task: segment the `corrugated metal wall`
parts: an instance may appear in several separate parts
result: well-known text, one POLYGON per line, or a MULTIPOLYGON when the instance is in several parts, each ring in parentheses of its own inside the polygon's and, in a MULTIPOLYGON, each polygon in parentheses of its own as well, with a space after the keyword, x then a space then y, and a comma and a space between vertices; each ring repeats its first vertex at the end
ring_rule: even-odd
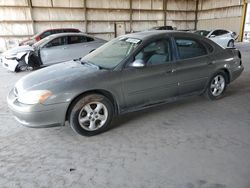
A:
POLYGON ((16 45, 17 41, 49 28, 72 27, 78 28, 82 31, 106 39, 112 39, 115 35, 115 23, 123 24, 126 32, 137 31, 144 30, 154 26, 165 25, 171 25, 179 29, 194 29, 196 16, 198 21, 197 24, 197 29, 203 29, 224 28, 232 30, 239 33, 242 10, 242 0, 199 0, 198 9, 198 14, 196 15, 196 0, 0 0, 0 51, 12 46, 16 45))
POLYGON ((228 29, 234 31, 238 34, 239 34, 240 30, 242 11, 242 0, 199 0, 198 13, 198 19, 197 28, 200 29, 214 29, 221 28, 228 29))
POLYGON ((106 39, 110 39, 114 37, 115 31, 114 25, 116 22, 120 22, 124 23, 126 32, 143 30, 155 26, 167 24, 178 28, 179 29, 194 29, 195 21, 196 0, 109 0, 0 0, 0 51, 15 45, 17 41, 49 28, 72 27, 78 28, 82 31, 106 39))

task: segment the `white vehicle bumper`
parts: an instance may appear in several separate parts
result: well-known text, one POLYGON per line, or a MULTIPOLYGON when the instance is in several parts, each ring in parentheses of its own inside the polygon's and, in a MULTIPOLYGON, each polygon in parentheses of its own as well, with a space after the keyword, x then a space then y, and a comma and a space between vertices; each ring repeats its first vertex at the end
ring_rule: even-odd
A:
POLYGON ((17 60, 7 59, 5 57, 1 57, 1 60, 0 60, 2 63, 3 67, 9 70, 10 71, 15 72, 17 66, 19 62, 17 60))

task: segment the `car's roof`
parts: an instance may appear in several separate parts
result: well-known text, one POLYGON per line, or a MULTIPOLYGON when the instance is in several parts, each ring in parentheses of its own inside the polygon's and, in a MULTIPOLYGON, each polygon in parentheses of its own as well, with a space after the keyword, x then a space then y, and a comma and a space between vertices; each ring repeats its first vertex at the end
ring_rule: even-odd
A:
POLYGON ((94 37, 83 33, 79 33, 69 32, 64 32, 66 33, 61 33, 49 35, 48 37, 52 39, 59 37, 68 36, 75 36, 73 35, 78 36, 85 36, 94 38, 94 37))
POLYGON ((184 36, 188 35, 191 36, 195 36, 197 35, 188 32, 172 30, 147 30, 149 31, 145 31, 134 33, 128 34, 123 36, 134 38, 136 38, 141 40, 145 40, 149 38, 163 35, 170 34, 183 34, 184 36))

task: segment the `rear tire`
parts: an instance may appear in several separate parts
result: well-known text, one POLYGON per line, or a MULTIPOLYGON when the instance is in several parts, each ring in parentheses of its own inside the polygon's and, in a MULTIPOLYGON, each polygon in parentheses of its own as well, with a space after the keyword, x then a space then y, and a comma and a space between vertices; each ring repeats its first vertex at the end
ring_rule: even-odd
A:
POLYGON ((69 123, 72 129, 77 133, 84 136, 92 136, 103 132, 109 129, 113 117, 114 111, 113 106, 109 99, 106 97, 102 95, 96 94, 89 94, 91 95, 86 95, 78 98, 71 106, 69 116, 69 123))
POLYGON ((206 90, 204 94, 209 100, 216 100, 222 98, 226 89, 227 85, 227 76, 224 71, 220 71, 216 73, 215 73, 210 80, 206 90))

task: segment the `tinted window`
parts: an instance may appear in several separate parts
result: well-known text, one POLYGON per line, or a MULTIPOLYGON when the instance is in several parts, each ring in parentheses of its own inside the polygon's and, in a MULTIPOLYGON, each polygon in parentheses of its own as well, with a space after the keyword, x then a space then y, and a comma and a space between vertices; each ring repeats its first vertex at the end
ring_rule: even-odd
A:
POLYGON ((51 35, 51 31, 47 31, 43 33, 40 35, 40 38, 42 39, 50 35, 51 35))
POLYGON ((176 39, 176 43, 179 53, 180 60, 181 59, 193 58, 196 57, 201 56, 207 54, 206 49, 203 45, 196 41, 191 39, 184 39, 178 38, 176 39))
POLYGON ((58 33, 62 33, 64 31, 60 29, 58 30, 52 30, 53 35, 54 34, 58 33))
POLYGON ((210 31, 202 30, 197 30, 199 31, 195 31, 194 33, 205 37, 206 36, 210 33, 210 31))
POLYGON ((90 37, 86 37, 88 43, 89 42, 94 41, 94 39, 90 37))
POLYGON ((161 41, 156 41, 149 44, 140 51, 135 57, 135 59, 140 59, 144 61, 147 65, 154 65, 163 64, 170 61, 171 57, 170 44, 168 40, 159 40, 161 41))
POLYGON ((224 30, 216 30, 210 35, 213 35, 218 36, 223 35, 228 33, 228 31, 224 30))
POLYGON ((94 39, 89 37, 81 36, 69 36, 68 39, 68 44, 72 44, 81 43, 93 41, 94 39))
POLYGON ((229 32, 225 30, 221 30, 220 33, 222 35, 227 34, 229 32))
POLYGON ((54 39, 47 44, 46 47, 51 47, 65 45, 66 43, 66 39, 68 38, 64 37, 59 37, 55 39, 54 39))

